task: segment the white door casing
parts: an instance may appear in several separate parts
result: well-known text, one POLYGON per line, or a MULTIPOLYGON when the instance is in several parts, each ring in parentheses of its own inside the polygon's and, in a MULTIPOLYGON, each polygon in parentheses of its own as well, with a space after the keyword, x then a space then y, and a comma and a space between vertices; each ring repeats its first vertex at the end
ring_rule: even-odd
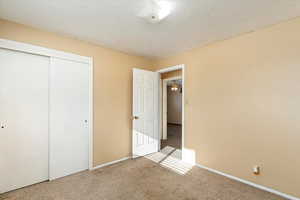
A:
POLYGON ((0 48, 0 193, 5 192, 43 181, 48 180, 48 77, 49 57, 34 55, 0 48))
POLYGON ((61 59, 55 58, 51 58, 50 77, 50 87, 49 91, 50 97, 50 121, 50 174, 50 180, 51 180, 88 169, 89 159, 89 124, 90 120, 89 113, 89 80, 90 68, 88 64, 61 59))
MULTIPOLYGON (((183 161, 194 165, 196 161, 195 155, 196 155, 194 150, 192 149, 185 148, 185 106, 189 105, 188 104, 188 102, 185 98, 185 66, 184 64, 180 64, 180 65, 173 66, 161 69, 155 72, 161 73, 159 74, 164 73, 181 69, 182 71, 182 85, 183 89, 182 94, 182 159, 183 161)), ((162 104, 162 98, 160 98, 160 104, 162 104)), ((160 109, 160 115, 162 115, 162 109, 160 109)), ((162 124, 160 123, 159 125, 161 126, 162 124)))
POLYGON ((167 91, 167 80, 163 80, 162 95, 163 95, 162 104, 162 139, 165 140, 167 139, 167 96, 168 98, 167 91))
POLYGON ((133 157, 142 156, 158 151, 159 147, 159 128, 158 124, 159 120, 158 109, 158 94, 159 74, 155 72, 148 71, 139 69, 133 69, 133 134, 133 157))

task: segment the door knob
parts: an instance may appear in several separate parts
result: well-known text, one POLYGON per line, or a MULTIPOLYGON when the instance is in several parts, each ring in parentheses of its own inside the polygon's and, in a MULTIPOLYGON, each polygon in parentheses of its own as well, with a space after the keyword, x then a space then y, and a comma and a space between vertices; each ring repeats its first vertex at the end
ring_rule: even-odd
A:
POLYGON ((137 116, 133 116, 134 121, 135 120, 139 119, 139 117, 137 116))

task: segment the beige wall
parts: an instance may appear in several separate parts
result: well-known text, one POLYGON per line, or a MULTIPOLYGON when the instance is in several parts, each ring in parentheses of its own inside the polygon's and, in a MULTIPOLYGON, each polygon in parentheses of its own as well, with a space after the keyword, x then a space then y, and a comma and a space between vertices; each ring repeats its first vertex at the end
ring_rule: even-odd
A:
POLYGON ((0 38, 18 41, 78 54, 80 55, 93 57, 94 61, 94 165, 97 165, 125 157, 131 155, 131 128, 132 82, 132 68, 135 67, 143 68, 151 66, 151 61, 137 56, 132 56, 116 51, 88 43, 51 33, 42 31, 18 24, 2 20, 0 20, 0 38))
POLYGON ((167 89, 167 121, 168 123, 177 124, 182 124, 182 93, 180 93, 178 89, 178 91, 171 91, 171 86, 168 86, 167 89))
POLYGON ((300 18, 241 36, 183 53, 179 55, 157 61, 155 66, 159 68, 181 64, 186 64, 185 85, 186 98, 185 131, 185 147, 196 151, 196 163, 263 185, 273 188, 286 193, 300 197, 300 107, 300 18), (262 169, 261 175, 256 176, 251 173, 253 165, 260 165, 262 169))

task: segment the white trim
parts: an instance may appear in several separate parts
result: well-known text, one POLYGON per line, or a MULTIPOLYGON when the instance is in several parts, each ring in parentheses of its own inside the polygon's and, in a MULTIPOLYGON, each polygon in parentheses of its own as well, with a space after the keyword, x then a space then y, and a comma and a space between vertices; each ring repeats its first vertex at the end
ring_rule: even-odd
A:
POLYGON ((94 70, 93 63, 93 59, 91 59, 90 62, 90 71, 89 76, 90 74, 89 81, 89 101, 90 99, 89 106, 90 106, 89 111, 90 109, 89 116, 89 152, 89 169, 90 171, 93 167, 93 150, 94 152, 93 145, 93 137, 94 123, 93 119, 94 120, 93 97, 94 99, 93 92, 93 78, 94 70))
POLYGON ((160 115, 158 119, 159 120, 158 123, 158 127, 159 141, 158 145, 159 143, 158 149, 161 149, 161 140, 163 139, 162 134, 163 136, 163 120, 162 118, 163 106, 161 102, 162 102, 163 94, 163 89, 162 84, 163 86, 163 80, 161 79, 161 75, 162 74, 158 73, 159 74, 158 78, 159 76, 159 88, 158 105, 159 103, 158 107, 159 111, 158 109, 159 116, 160 115))
POLYGON ((96 166, 91 169, 91 170, 95 170, 103 167, 115 164, 129 159, 132 157, 125 157, 123 158, 109 162, 102 164, 96 166))
POLYGON ((29 44, 25 43, 19 42, 3 39, 0 38, 0 47, 2 48, 9 49, 17 51, 20 51, 28 53, 46 56, 60 58, 64 59, 69 60, 86 63, 92 64, 91 63, 92 58, 78 55, 71 53, 69 53, 52 49, 46 48, 39 46, 29 44))
POLYGON ((227 174, 214 169, 209 168, 199 164, 196 164, 196 166, 209 171, 226 177, 240 182, 254 187, 260 189, 277 195, 291 200, 300 200, 300 198, 286 194, 276 190, 260 185, 243 179, 227 174))
MULTIPOLYGON (((161 73, 159 74, 164 73, 177 70, 182 70, 182 77, 181 75, 182 83, 182 88, 183 86, 182 95, 182 153, 182 160, 189 161, 184 157, 186 157, 184 152, 186 152, 184 149, 184 143, 185 125, 184 127, 185 121, 185 117, 184 119, 185 113, 185 75, 185 65, 183 64, 179 65, 178 65, 165 68, 161 69, 155 72, 161 73)), ((162 125, 161 121, 162 111, 161 106, 159 106, 160 109, 158 115, 159 113, 159 117, 160 123, 158 123, 159 125, 159 132, 161 135, 161 124, 162 125)), ((162 103, 161 100, 162 100, 161 96, 161 92, 159 98, 160 100, 160 104, 162 103)), ((160 144, 159 147, 158 152, 160 149, 160 144)), ((163 85, 160 85, 160 89, 162 86, 163 85)), ((159 138, 161 138, 161 136, 160 134, 159 138)), ((161 89, 159 90, 161 91, 161 89)))
POLYGON ((184 142, 185 136, 184 138, 185 134, 185 93, 186 89, 185 80, 185 65, 181 65, 182 67, 182 89, 183 87, 182 92, 182 159, 187 162, 189 162, 193 164, 194 164, 194 161, 192 161, 188 159, 186 154, 188 154, 185 152, 187 152, 184 147, 185 147, 184 144, 185 144, 184 142))
POLYGON ((165 73, 168 72, 182 69, 183 70, 185 66, 183 65, 185 64, 180 64, 182 65, 178 65, 174 66, 161 69, 155 72, 161 73, 165 73))
POLYGON ((89 111, 90 115, 89 124, 90 122, 89 129, 89 162, 88 164, 90 171, 93 167, 93 58, 91 57, 87 57, 65 52, 43 47, 15 41, 3 39, 0 38, 0 48, 1 48, 28 53, 45 56, 58 58, 72 61, 84 63, 89 64, 90 70, 90 79, 89 88, 90 92, 89 96, 90 100, 90 106, 89 111))

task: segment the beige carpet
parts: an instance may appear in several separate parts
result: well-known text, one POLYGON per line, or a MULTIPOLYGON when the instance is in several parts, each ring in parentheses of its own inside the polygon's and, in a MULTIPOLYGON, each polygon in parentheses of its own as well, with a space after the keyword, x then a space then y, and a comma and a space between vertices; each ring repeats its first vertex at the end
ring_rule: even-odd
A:
MULTIPOLYGON (((50 182, 45 182, 0 195, 0 199, 11 200, 279 200, 284 199, 277 196, 226 178, 196 167, 191 168, 185 166, 187 170, 182 175, 166 168, 168 163, 174 164, 172 159, 164 157, 161 161, 159 156, 163 157, 162 153, 156 156, 150 156, 150 159, 146 158, 141 158, 127 161, 93 171, 87 171, 73 175, 50 182), (165 166, 161 164, 165 162, 165 166)), ((174 169, 181 168, 179 166, 174 169)))

